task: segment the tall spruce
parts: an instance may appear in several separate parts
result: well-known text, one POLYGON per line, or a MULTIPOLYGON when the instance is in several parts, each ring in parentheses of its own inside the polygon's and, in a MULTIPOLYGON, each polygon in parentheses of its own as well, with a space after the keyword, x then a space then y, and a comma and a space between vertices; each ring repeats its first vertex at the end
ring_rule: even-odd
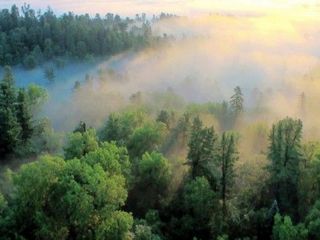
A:
POLYGON ((193 180, 197 177, 205 176, 212 184, 217 184, 217 166, 216 162, 217 138, 213 128, 209 128, 203 127, 203 124, 198 116, 194 120, 192 128, 191 136, 189 144, 188 160, 188 164, 191 169, 191 176, 193 180))
POLYGON ((230 103, 231 107, 236 118, 238 117, 241 112, 243 112, 243 103, 244 101, 242 92, 240 87, 238 85, 234 90, 234 95, 231 96, 230 103))

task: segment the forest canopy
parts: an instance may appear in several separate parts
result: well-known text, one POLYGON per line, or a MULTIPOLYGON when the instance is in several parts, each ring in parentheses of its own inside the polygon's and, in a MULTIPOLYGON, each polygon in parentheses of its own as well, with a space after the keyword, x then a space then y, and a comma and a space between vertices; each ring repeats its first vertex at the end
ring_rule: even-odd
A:
POLYGON ((108 56, 128 50, 141 48, 150 44, 152 39, 150 23, 144 18, 139 20, 141 27, 135 26, 135 20, 128 18, 122 19, 120 16, 109 13, 102 17, 98 13, 93 19, 88 15, 76 15, 70 12, 57 17, 49 7, 44 13, 32 9, 27 3, 20 9, 15 4, 10 9, 2 9, 0 12, 0 61, 1 65, 13 65, 21 63, 30 70, 45 61, 61 56, 67 56, 75 58, 82 59, 92 56, 108 56))
POLYGON ((0 78, 0 239, 42 239, 173 240, 177 239, 194 240, 247 240, 251 239, 294 240, 320 239, 320 143, 317 122, 317 70, 304 85, 296 79, 301 75, 285 77, 286 69, 276 76, 267 71, 285 50, 279 51, 276 44, 284 37, 286 43, 292 40, 281 35, 275 42, 264 40, 275 49, 269 65, 262 70, 270 80, 271 87, 253 79, 239 59, 253 57, 249 62, 250 66, 259 61, 265 64, 265 56, 257 50, 259 43, 265 51, 271 50, 256 39, 267 37, 269 25, 261 20, 264 16, 230 15, 222 13, 210 17, 211 21, 217 21, 214 31, 221 32, 218 38, 210 38, 208 23, 202 18, 192 21, 186 18, 164 13, 151 19, 145 14, 137 14, 134 19, 109 13, 104 16, 97 15, 66 13, 58 16, 49 8, 43 12, 33 10, 27 3, 20 9, 15 4, 9 9, 0 9, 0 69, 3 74, 0 78), (229 62, 233 49, 245 45, 245 52, 254 44, 249 54, 237 55, 229 62), (252 33, 245 37, 242 30, 250 32, 254 26, 258 28, 259 37, 251 39, 252 33), (203 65, 213 67, 222 71, 212 77, 203 65), (213 62, 206 53, 212 51, 221 62, 213 62), (198 36, 193 25, 198 21, 202 27, 198 36), (181 29, 189 29, 195 31, 186 36, 181 29), (198 71, 191 71, 194 65, 199 65, 198 71), (238 38, 244 42, 232 45, 238 38), (234 23, 244 18, 244 24, 234 23), (34 79, 26 78, 28 72, 34 79))

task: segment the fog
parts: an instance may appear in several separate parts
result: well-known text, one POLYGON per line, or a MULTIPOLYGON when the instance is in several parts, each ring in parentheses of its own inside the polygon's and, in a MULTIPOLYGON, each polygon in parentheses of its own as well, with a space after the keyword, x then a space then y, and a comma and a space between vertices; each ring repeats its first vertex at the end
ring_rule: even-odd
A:
POLYGON ((48 89, 50 98, 42 114, 51 119, 56 130, 70 130, 81 120, 87 121, 90 125, 100 127, 110 112, 124 108, 128 105, 130 96, 139 91, 144 93, 173 91, 187 102, 203 102, 228 100, 236 86, 240 86, 244 92, 246 109, 249 112, 261 103, 268 111, 260 116, 256 116, 250 120, 255 121, 263 119, 267 121, 275 120, 288 115, 301 117, 299 111, 299 101, 301 94, 305 93, 308 108, 304 118, 309 129, 317 127, 314 120, 318 117, 319 87, 318 83, 320 48, 318 41, 320 34, 319 19, 310 12, 300 10, 295 14, 274 12, 269 14, 249 15, 229 15, 223 14, 189 18, 178 18, 163 20, 152 25, 154 35, 166 35, 173 39, 167 43, 136 52, 129 52, 118 55, 106 60, 96 60, 89 62, 67 63, 64 69, 55 69, 55 79, 52 83, 45 79, 43 71, 44 66, 31 71, 26 71, 16 67, 14 71, 18 86, 25 86, 29 83, 34 82, 48 89), (81 88, 75 92, 73 88, 76 81, 81 82, 81 88), (90 81, 85 81, 86 74, 90 75, 90 81))

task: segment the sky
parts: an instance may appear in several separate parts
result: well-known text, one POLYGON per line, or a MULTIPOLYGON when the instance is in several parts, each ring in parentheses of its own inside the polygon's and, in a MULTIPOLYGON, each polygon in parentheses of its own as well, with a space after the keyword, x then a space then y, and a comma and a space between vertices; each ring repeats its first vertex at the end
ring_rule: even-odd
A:
POLYGON ((258 11, 264 11, 272 9, 279 9, 281 10, 298 6, 319 6, 320 0, 239 0, 160 0, 85 0, 81 1, 77 0, 15 0, 0 0, 0 8, 7 8, 14 4, 21 6, 24 2, 29 3, 34 9, 44 9, 50 6, 55 12, 60 13, 71 11, 77 13, 88 13, 93 14, 98 13, 103 14, 109 12, 117 13, 121 15, 126 15, 130 16, 136 13, 144 12, 148 14, 166 12, 188 16, 202 14, 206 14, 219 11, 243 11, 247 12, 258 11))

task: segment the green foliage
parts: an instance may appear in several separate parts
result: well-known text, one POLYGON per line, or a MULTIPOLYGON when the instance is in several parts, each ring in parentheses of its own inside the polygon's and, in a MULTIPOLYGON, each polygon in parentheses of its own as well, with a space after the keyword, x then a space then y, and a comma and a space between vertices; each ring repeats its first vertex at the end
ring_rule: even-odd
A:
POLYGON ((23 61, 23 65, 25 68, 30 70, 35 68, 37 65, 36 58, 32 55, 28 55, 28 57, 27 55, 23 61))
POLYGON ((122 145, 127 145, 131 136, 136 128, 141 126, 143 124, 145 117, 143 112, 138 111, 136 112, 126 112, 119 114, 111 114, 108 119, 104 128, 101 130, 100 135, 100 139, 103 141, 115 141, 117 144, 122 145))
POLYGON ((152 42, 151 26, 145 22, 141 27, 136 26, 138 34, 134 33, 128 26, 134 22, 134 20, 127 18, 122 19, 117 15, 110 14, 103 19, 98 15, 91 19, 88 14, 82 15, 76 15, 70 12, 57 17, 49 7, 44 13, 37 12, 25 4, 20 12, 18 8, 14 5, 11 9, 1 9, 0 14, 0 61, 1 65, 9 65, 22 63, 27 69, 31 69, 45 60, 49 60, 55 57, 64 56, 70 56, 76 58, 85 59, 88 55, 101 56, 116 54, 122 51, 132 49, 136 49, 147 46, 152 42))
POLYGON ((0 154, 5 155, 11 153, 13 153, 16 147, 19 142, 19 137, 21 130, 17 117, 16 100, 16 89, 15 89, 13 76, 10 67, 5 67, 4 72, 4 76, 0 84, 0 127, 1 125, 0 132, 0 154))
POLYGON ((38 121, 33 130, 33 135, 31 139, 30 140, 30 152, 35 154, 36 155, 43 153, 51 154, 55 154, 60 153, 62 149, 63 137, 60 133, 56 133, 52 127, 50 122, 46 119, 42 119, 38 121))
POLYGON ((126 239, 133 223, 132 216, 128 213, 119 210, 124 204, 127 197, 127 191, 125 187, 125 179, 120 172, 114 172, 112 167, 107 166, 103 167, 98 162, 93 165, 89 165, 86 160, 73 159, 65 162, 63 159, 46 156, 36 162, 24 165, 19 172, 14 175, 13 179, 16 190, 10 201, 13 206, 14 212, 11 217, 12 219, 7 226, 8 230, 6 234, 13 232, 17 235, 29 239, 71 239, 126 239))
POLYGON ((7 202, 3 195, 0 193, 0 215, 1 217, 3 213, 7 206, 7 202))
POLYGON ((229 239, 228 235, 222 235, 218 236, 217 240, 229 240, 229 239))
POLYGON ((87 163, 92 166, 99 164, 105 171, 109 171, 113 174, 121 174, 126 177, 127 181, 131 181, 131 165, 126 148, 122 147, 119 147, 114 143, 103 142, 100 147, 93 151, 91 151, 82 159, 87 163))
POLYGON ((320 230, 319 232, 320 226, 320 201, 317 201, 312 208, 308 214, 305 220, 305 223, 307 228, 309 232, 309 239, 320 239, 320 230))
POLYGON ((171 112, 171 115, 168 111, 162 110, 159 114, 157 118, 157 121, 160 122, 164 123, 169 130, 170 128, 172 123, 172 119, 173 117, 171 112))
POLYGON ((308 239, 308 230, 302 225, 300 225, 294 226, 292 222, 290 217, 286 216, 282 217, 281 216, 280 214, 276 214, 274 218, 274 222, 272 239, 275 240, 304 240, 308 239))
POLYGON ((47 99, 48 99, 48 95, 46 90, 34 84, 30 84, 27 88, 26 91, 27 97, 29 104, 29 108, 31 108, 31 112, 34 114, 38 113, 38 112, 47 99))
POLYGON ((152 228, 146 225, 136 225, 134 231, 134 240, 161 240, 161 238, 157 235, 152 233, 152 228))
POLYGON ((217 184, 217 137, 213 129, 214 128, 208 128, 201 126, 203 125, 199 117, 195 118, 193 123, 191 135, 189 143, 188 164, 190 168, 192 180, 199 176, 204 176, 208 178, 211 183, 217 184))
POLYGON ((168 160, 162 156, 162 154, 156 152, 152 152, 150 155, 147 151, 142 157, 142 158, 138 163, 138 177, 140 182, 147 182, 155 184, 157 184, 158 185, 153 188, 156 189, 160 192, 165 192, 165 190, 168 186, 168 183, 170 179, 170 166, 168 160))
POLYGON ((166 153, 169 153, 177 149, 179 150, 187 147, 188 140, 191 127, 190 115, 186 113, 181 117, 179 119, 175 127, 171 129, 169 133, 167 138, 162 147, 162 151, 166 153))
POLYGON ((30 105, 28 101, 28 97, 26 92, 24 89, 20 89, 18 93, 17 102, 17 118, 18 122, 21 127, 21 137, 20 137, 24 144, 25 144, 27 140, 31 138, 33 132, 33 128, 31 120, 32 120, 32 116, 30 108, 30 105))
POLYGON ((215 197, 215 193, 211 190, 211 187, 208 181, 205 177, 196 177, 196 178, 187 184, 186 185, 184 189, 184 194, 183 196, 185 209, 191 211, 193 216, 198 220, 202 220, 202 222, 208 221, 208 218, 210 218, 210 211, 212 212, 214 202, 212 201, 215 197))
POLYGON ((90 128, 84 132, 83 133, 79 132, 72 133, 68 135, 68 138, 66 147, 64 148, 65 156, 66 159, 79 158, 86 155, 88 153, 97 149, 98 145, 96 133, 95 129, 90 128))
POLYGON ((166 128, 164 124, 162 123, 147 123, 142 126, 136 129, 135 130, 130 138, 130 139, 127 146, 130 156, 134 158, 138 158, 142 156, 143 154, 147 152, 151 152, 159 149, 161 143, 163 142, 164 136, 166 133, 166 128))
POLYGON ((184 222, 184 230, 192 236, 196 236, 201 239, 209 234, 211 230, 210 222, 213 216, 214 212, 215 204, 217 204, 216 198, 216 194, 212 190, 210 185, 208 181, 205 177, 197 177, 185 185, 183 193, 183 204, 185 213, 188 213, 180 220, 184 222))
POLYGON ((279 204, 280 211, 291 214, 296 217, 297 211, 296 207, 298 199, 298 182, 300 173, 301 153, 302 122, 299 120, 295 120, 287 118, 273 125, 270 135, 270 142, 268 156, 271 162, 269 167, 270 175, 271 173, 270 179, 273 193, 279 204))
POLYGON ((150 153, 146 152, 142 157, 140 161, 137 162, 137 166, 135 168, 135 177, 134 186, 130 193, 129 197, 128 204, 134 213, 144 216, 145 213, 147 213, 148 209, 160 209, 164 200, 168 193, 169 186, 171 174, 171 170, 170 165, 168 160, 162 156, 162 154, 155 152, 150 153))
POLYGON ((241 112, 243 112, 243 103, 244 101, 242 92, 240 87, 238 85, 234 90, 234 96, 233 94, 230 100, 230 105, 233 112, 236 118, 237 117, 238 117, 241 112))
MULTIPOLYGON (((133 96, 129 111, 111 114, 98 136, 94 129, 81 122, 73 132, 68 135, 64 150, 64 160, 60 157, 43 156, 38 160, 32 158, 33 163, 19 166, 8 183, 0 176, 0 187, 3 192, 0 196, 0 239, 122 239, 130 240, 191 239, 279 239, 288 240, 319 239, 320 215, 320 149, 318 143, 313 142, 302 145, 302 121, 287 118, 274 124, 270 133, 268 155, 269 163, 268 168, 264 168, 264 149, 267 143, 266 124, 240 130, 245 143, 240 143, 241 161, 238 162, 238 134, 224 131, 220 136, 211 128, 205 127, 198 115, 206 122, 218 119, 222 130, 232 127, 232 118, 243 111, 243 101, 241 89, 235 89, 234 103, 220 103, 192 104, 187 107, 188 113, 181 115, 180 109, 171 112, 172 103, 170 93, 166 102, 160 94, 153 98, 162 100, 157 108, 145 107, 140 92, 133 96), (148 110, 136 110, 138 105, 148 110), (195 116, 192 127, 190 120, 195 116), (279 212, 287 215, 282 218, 279 212), (164 108, 161 104, 169 106, 164 108)), ((35 154, 52 153, 62 157, 61 136, 55 133, 47 120, 37 118, 38 112, 47 95, 44 90, 34 85, 24 89, 16 89, 10 68, 6 68, 5 76, 0 85, 0 150, 2 154, 31 153, 35 154)), ((69 47, 81 59, 91 53, 89 42, 80 38, 67 40, 77 44, 69 47)), ((48 58, 56 56, 57 48, 53 36, 45 36, 45 54, 48 58)), ((6 166, 1 165, 0 174, 6 166)), ((120 49, 121 43, 113 47, 120 49)), ((120 36, 115 34, 114 39, 120 36)))
POLYGON ((226 201, 229 194, 231 193, 232 187, 234 183, 235 174, 234 165, 235 163, 238 159, 238 155, 236 147, 236 141, 235 136, 233 133, 227 134, 229 133, 223 133, 219 149, 219 161, 221 165, 221 196, 223 204, 223 208, 225 212, 226 210, 226 201))
POLYGON ((151 209, 146 213, 145 218, 146 223, 152 228, 152 232, 158 234, 158 235, 162 235, 162 233, 161 229, 164 225, 165 224, 161 221, 159 211, 157 210, 153 210, 151 209))

